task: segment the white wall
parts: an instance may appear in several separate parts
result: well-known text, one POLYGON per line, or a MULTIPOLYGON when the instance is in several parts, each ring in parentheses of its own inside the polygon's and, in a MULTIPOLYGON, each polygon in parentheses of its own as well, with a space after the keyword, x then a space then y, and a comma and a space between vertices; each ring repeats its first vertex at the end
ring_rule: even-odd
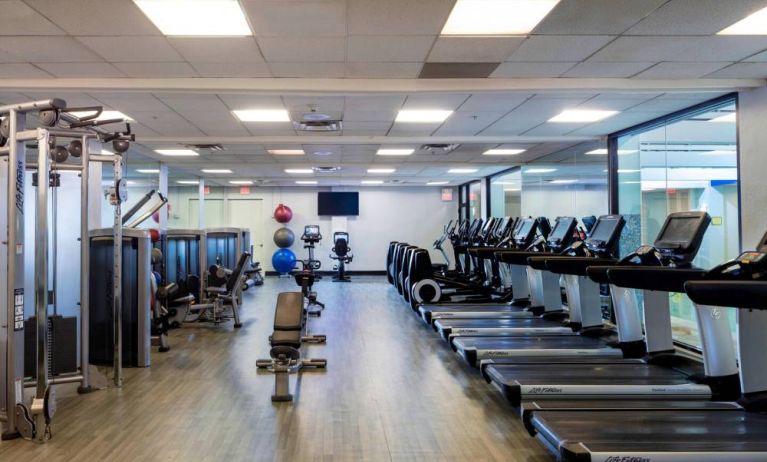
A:
MULTIPOLYGON (((393 240, 405 241, 431 250, 431 244, 442 232, 443 224, 457 216, 457 193, 452 202, 441 201, 441 188, 423 187, 370 187, 356 189, 360 194, 360 215, 346 219, 354 261, 347 267, 351 271, 384 271, 388 243, 393 240)), ((271 217, 274 210, 281 202, 292 208, 294 214, 293 219, 287 226, 295 232, 297 240, 292 249, 299 259, 306 258, 306 252, 298 239, 306 224, 320 224, 324 240, 317 246, 316 257, 321 260, 323 270, 332 270, 334 261, 329 258, 333 231, 330 217, 318 217, 317 212, 317 192, 328 188, 288 187, 251 187, 249 195, 241 195, 238 188, 220 188, 212 187, 208 199, 246 198, 263 200, 263 236, 262 266, 268 270, 272 270, 270 259, 276 248, 272 240, 273 232, 282 226, 271 217)), ((172 207, 169 228, 197 227, 197 223, 189 223, 188 213, 189 209, 188 200, 197 198, 197 187, 170 187, 168 197, 172 207)), ((128 192, 136 198, 146 192, 137 187, 128 192)), ((432 258, 436 261, 443 261, 439 253, 433 251, 432 258)))
POLYGON ((740 93, 738 115, 740 160, 739 169, 741 193, 741 211, 742 238, 741 243, 743 249, 753 249, 767 228, 767 213, 764 206, 767 202, 767 183, 764 178, 767 171, 767 153, 764 149, 767 145, 767 130, 765 130, 765 121, 767 121, 767 87, 740 93))

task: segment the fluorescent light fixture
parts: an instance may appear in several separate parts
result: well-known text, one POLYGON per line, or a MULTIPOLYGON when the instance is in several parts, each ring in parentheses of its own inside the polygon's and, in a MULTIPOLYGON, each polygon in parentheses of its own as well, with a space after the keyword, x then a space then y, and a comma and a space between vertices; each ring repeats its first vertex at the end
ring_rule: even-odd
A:
POLYGON ((497 149, 489 149, 482 154, 486 155, 517 155, 525 152, 525 149, 501 149, 495 148, 497 149))
POLYGON ((526 173, 549 173, 553 172, 557 170, 556 168, 533 168, 523 171, 526 173))
POLYGON ((641 171, 638 169, 619 169, 618 168, 617 173, 622 174, 637 173, 641 171))
POLYGON ((709 120, 709 122, 720 123, 734 123, 736 122, 736 118, 737 116, 735 112, 731 112, 733 113, 726 114, 709 120))
POLYGON ((156 149, 155 152, 164 156, 175 157, 189 157, 200 156, 196 151, 189 149, 156 149))
POLYGON ((492 182, 492 184, 497 185, 516 185, 517 183, 518 182, 510 181, 494 181, 496 182, 492 182))
POLYGON ((575 179, 558 179, 548 182, 551 184, 572 184, 577 182, 577 180, 575 179))
POLYGON ((701 155, 708 156, 732 156, 736 154, 736 150, 711 150, 713 151, 702 152, 701 155))
POLYGON ((127 180, 126 183, 129 186, 135 186, 139 184, 135 181, 131 180, 127 180))
POLYGON ((441 185, 445 185, 449 184, 449 181, 430 181, 432 182, 427 182, 426 185, 432 186, 441 185))
POLYGON ((177 180, 176 182, 177 184, 186 185, 198 185, 200 181, 196 180, 177 180))
POLYGON ((201 170, 203 173, 212 174, 231 174, 233 170, 227 169, 203 169, 201 170))
POLYGON ((557 4, 559 0, 458 0, 452 10, 442 30, 441 35, 525 35, 532 31, 537 25, 557 4))
POLYGON ((394 173, 397 170, 393 168, 369 168, 371 169, 367 169, 367 173, 382 174, 394 173))
POLYGON ((377 151, 377 155, 392 156, 404 156, 411 155, 414 151, 414 149, 400 149, 382 148, 377 151))
POLYGON ((504 192, 518 192, 522 190, 519 188, 504 188, 504 192))
POLYGON ((719 32, 718 35, 763 35, 767 34, 767 8, 763 8, 728 27, 719 32))
POLYGON ((460 174, 464 174, 475 173, 479 170, 475 168, 451 168, 453 169, 449 169, 447 173, 460 174))
POLYGON ((233 114, 242 122, 289 122, 290 119, 288 111, 284 109, 251 109, 247 110, 232 110, 233 114))
POLYGON ((361 184, 366 185, 377 185, 382 184, 385 182, 381 180, 363 180, 362 179, 361 184))
POLYGON ((301 185, 316 185, 318 182, 314 180, 298 180, 300 181, 295 181, 296 184, 301 185))
POLYGON ((159 174, 160 170, 158 169, 137 169, 136 172, 144 174, 159 174))
POLYGON ((253 185, 254 183, 253 181, 249 180, 233 180, 229 181, 229 184, 236 185, 253 185))
POLYGON ((284 172, 290 174, 309 174, 313 173, 313 169, 295 168, 291 168, 293 169, 285 169, 284 172))
MULTIPOLYGON (((600 148, 602 149, 597 149, 584 153, 587 155, 607 155, 609 151, 605 148, 600 148)), ((618 149, 618 155, 624 155, 634 153, 638 152, 636 150, 622 149, 618 149)))
POLYGON ((301 149, 271 149, 267 152, 273 155, 303 155, 306 153, 301 149))
MULTIPOLYGON (((101 121, 102 120, 119 119, 123 119, 127 121, 135 121, 125 114, 119 111, 111 110, 104 110, 95 120, 101 121)), ((70 113, 76 117, 80 118, 86 116, 94 115, 97 111, 78 111, 70 113)))
POLYGON ((238 0, 132 0, 165 36, 249 36, 253 35, 238 0))
POLYGON ((620 111, 606 110, 592 110, 570 109, 564 111, 548 120, 548 122, 561 123, 587 123, 601 121, 618 113, 620 111))
POLYGON ((114 152, 110 151, 111 150, 102 149, 100 153, 102 155, 109 155, 113 156, 115 155, 114 152))
POLYGON ((452 110, 404 110, 400 110, 394 122, 430 123, 440 123, 445 121, 453 112, 452 110))

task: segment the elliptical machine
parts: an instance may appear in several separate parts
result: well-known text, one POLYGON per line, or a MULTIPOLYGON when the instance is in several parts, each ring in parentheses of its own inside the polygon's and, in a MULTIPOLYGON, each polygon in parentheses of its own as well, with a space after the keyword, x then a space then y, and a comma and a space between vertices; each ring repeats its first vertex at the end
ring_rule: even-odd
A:
POLYGON ((345 265, 352 262, 353 258, 349 244, 349 236, 348 232, 338 231, 333 235, 334 246, 332 249, 333 254, 330 254, 330 258, 338 261, 338 265, 333 268, 337 271, 337 275, 332 278, 333 282, 351 282, 351 279, 345 274, 345 265))

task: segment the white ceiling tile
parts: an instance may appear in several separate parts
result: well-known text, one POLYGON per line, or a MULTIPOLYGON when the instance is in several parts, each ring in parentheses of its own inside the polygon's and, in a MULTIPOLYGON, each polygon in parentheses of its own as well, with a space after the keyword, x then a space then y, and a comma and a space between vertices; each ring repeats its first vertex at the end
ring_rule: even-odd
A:
POLYGON ((519 47, 525 39, 521 37, 439 37, 435 43, 428 57, 428 62, 501 62, 519 47))
POLYGON ((635 95, 625 94, 618 94, 605 93, 596 96, 581 104, 591 106, 605 110, 612 110, 623 111, 660 96, 660 94, 656 93, 634 94, 635 95))
POLYGON ((347 108, 344 112, 344 121, 371 122, 387 122, 391 123, 397 115, 398 109, 370 110, 360 110, 347 108))
POLYGON ((533 95, 529 94, 503 94, 490 93, 486 94, 475 94, 468 98, 459 108, 459 112, 476 111, 499 111, 508 112, 525 101, 533 95))
POLYGON ((99 56, 89 50, 83 45, 70 37, 24 36, 11 36, 0 39, 0 50, 15 57, 15 62, 99 62, 103 61, 99 56))
POLYGON ((161 93, 153 94, 169 107, 182 115, 187 112, 208 112, 229 113, 228 109, 220 99, 216 95, 206 94, 161 93))
POLYGON ((593 62, 587 61, 578 64, 570 70, 564 74, 564 77, 601 78, 621 78, 630 77, 652 66, 655 63, 649 62, 593 62))
POLYGON ((422 67, 422 63, 404 63, 366 62, 350 62, 346 64, 346 72, 345 76, 348 78, 390 78, 399 79, 404 78, 408 79, 413 78, 417 78, 420 73, 422 67))
POLYGON ((348 41, 348 48, 347 59, 351 62, 420 62, 424 61, 435 40, 435 36, 394 36, 390 35, 382 36, 363 35, 361 36, 349 36, 348 41))
POLYGON ((579 61, 584 60, 615 38, 613 36, 599 35, 584 35, 580 36, 570 35, 538 35, 527 38, 518 49, 511 54, 507 61, 526 62, 554 62, 579 61))
POLYGON ((132 1, 120 0, 25 0, 29 5, 72 35, 130 36, 135 35, 160 35, 160 31, 156 28, 132 1))
POLYGON ((389 132, 389 136, 429 136, 440 127, 441 124, 425 123, 419 123, 415 124, 409 123, 394 123, 389 132))
POLYGON ((704 76, 707 78, 767 78, 767 62, 745 62, 743 63, 737 63, 720 70, 704 76))
POLYGON ((30 100, 29 96, 20 93, 8 92, 0 92, 0 103, 5 104, 9 104, 20 103, 25 102, 30 100))
POLYGON ((344 77, 346 68, 344 63, 336 62, 270 62, 268 65, 273 77, 282 78, 339 78, 344 77))
POLYGON ((243 5, 248 16, 255 35, 260 36, 288 36, 292 37, 301 36, 311 37, 334 36, 346 36, 346 0, 296 1, 272 0, 244 0, 243 5))
POLYGON ((117 36, 111 37, 77 37, 78 40, 110 62, 179 62, 184 60, 180 54, 176 52, 165 37, 147 36, 126 38, 117 36))
POLYGON ((114 65, 121 71, 130 77, 137 78, 173 78, 198 77, 198 75, 190 65, 184 62, 115 62, 114 65))
POLYGON ((766 51, 754 55, 749 57, 744 60, 746 62, 767 62, 767 51, 766 51))
POLYGON ((667 61, 682 56, 684 52, 700 43, 700 37, 687 37, 627 36, 617 38, 588 59, 592 62, 650 62, 667 61))
POLYGON ((259 37, 258 42, 265 58, 270 62, 284 63, 291 62, 343 62, 345 58, 346 38, 326 37, 307 38, 299 37, 259 37))
POLYGON ((266 63, 250 62, 218 62, 190 62, 191 66, 203 77, 237 78, 258 77, 271 77, 272 75, 268 65, 266 63))
POLYGON ((259 63, 264 61, 254 37, 172 37, 167 39, 170 44, 186 61, 202 63, 259 63))
POLYGON ((139 122, 149 127, 153 130, 163 135, 170 136, 202 136, 203 134, 198 128, 177 114, 172 112, 142 113, 144 112, 134 112, 129 115, 139 122))
POLYGON ((602 136, 639 124, 652 120, 668 112, 627 112, 618 116, 578 129, 570 133, 572 135, 578 135, 591 136, 595 135, 602 136))
POLYGON ((159 100, 151 94, 139 93, 108 93, 92 92, 88 94, 102 103, 111 107, 114 109, 122 111, 130 115, 131 111, 152 112, 166 112, 171 110, 159 100))
POLYGON ((405 100, 406 95, 351 95, 346 97, 345 102, 345 108, 348 112, 350 110, 363 111, 371 111, 375 110, 396 111, 400 109, 405 100))
POLYGON ((389 122, 370 122, 346 121, 343 122, 343 128, 345 133, 352 130, 371 130, 384 131, 384 133, 389 129, 392 124, 389 122))
POLYGON ((51 78, 51 75, 37 67, 30 64, 22 63, 10 63, 6 64, 0 64, 0 78, 14 79, 23 78, 51 78))
POLYGON ((714 34, 756 11, 767 6, 763 0, 670 0, 626 32, 630 35, 709 35, 714 34))
POLYGON ((495 112, 468 112, 460 111, 453 114, 435 133, 436 136, 470 136, 474 135, 498 120, 505 115, 507 111, 495 112))
POLYGON ((613 35, 620 34, 643 18, 668 0, 566 0, 560 2, 534 30, 534 34, 573 35, 589 34, 600 35, 600 34, 613 35))
POLYGON ((0 10, 2 13, 0 16, 0 35, 63 35, 66 33, 20 0, 4 0, 0 2, 0 10))
POLYGON ((725 67, 732 63, 724 62, 662 62, 636 75, 635 78, 648 79, 679 79, 698 78, 725 67))
POLYGON ((109 63, 37 63, 36 65, 53 75, 59 78, 104 78, 125 77, 125 74, 121 72, 109 63))
POLYGON ((435 110, 455 110, 471 96, 467 94, 410 94, 407 98, 401 109, 414 110, 432 109, 435 110))
POLYGON ((342 112, 345 104, 345 98, 341 96, 315 97, 311 96, 284 96, 283 100, 286 107, 290 112, 304 113, 309 111, 310 107, 314 107, 320 112, 342 112))
POLYGON ((738 61, 745 58, 767 49, 767 37, 763 36, 712 36, 702 38, 694 45, 669 61, 692 62, 738 61))
POLYGON ((454 4, 453 0, 389 0, 385 1, 377 0, 353 0, 348 2, 348 34, 353 35, 438 35, 441 31, 454 4))
POLYGON ((562 136, 573 131, 573 130, 584 126, 584 124, 556 123, 544 123, 523 132, 523 135, 528 136, 562 136))
POLYGON ((508 62, 500 64, 490 76, 492 78, 540 78, 559 77, 577 63, 572 62, 508 62))
POLYGON ((219 98, 232 110, 249 109, 285 109, 282 99, 278 96, 267 96, 243 94, 218 94, 219 98))
POLYGON ((687 108, 701 102, 716 97, 713 95, 709 96, 707 95, 703 96, 699 95, 698 99, 694 100, 687 98, 681 98, 674 95, 664 95, 633 107, 626 111, 626 113, 641 112, 668 113, 687 108))

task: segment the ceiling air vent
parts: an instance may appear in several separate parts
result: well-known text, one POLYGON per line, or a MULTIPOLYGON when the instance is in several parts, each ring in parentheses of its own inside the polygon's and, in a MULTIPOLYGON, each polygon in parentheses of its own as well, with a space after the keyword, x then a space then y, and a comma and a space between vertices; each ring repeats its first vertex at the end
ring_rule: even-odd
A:
POLYGON ((188 147, 188 148, 200 150, 221 151, 225 150, 224 146, 220 144, 191 144, 186 146, 188 147))
POLYGON ((329 132, 340 131, 342 128, 342 120, 304 120, 298 121, 293 121, 294 130, 312 132, 329 132))
POLYGON ((341 167, 337 166, 320 166, 318 167, 313 167, 313 170, 317 173, 332 173, 337 172, 341 170, 341 167))
POLYGON ((440 154, 444 155, 448 154, 460 146, 459 144, 424 144, 419 148, 423 151, 427 151, 433 154, 440 154))

